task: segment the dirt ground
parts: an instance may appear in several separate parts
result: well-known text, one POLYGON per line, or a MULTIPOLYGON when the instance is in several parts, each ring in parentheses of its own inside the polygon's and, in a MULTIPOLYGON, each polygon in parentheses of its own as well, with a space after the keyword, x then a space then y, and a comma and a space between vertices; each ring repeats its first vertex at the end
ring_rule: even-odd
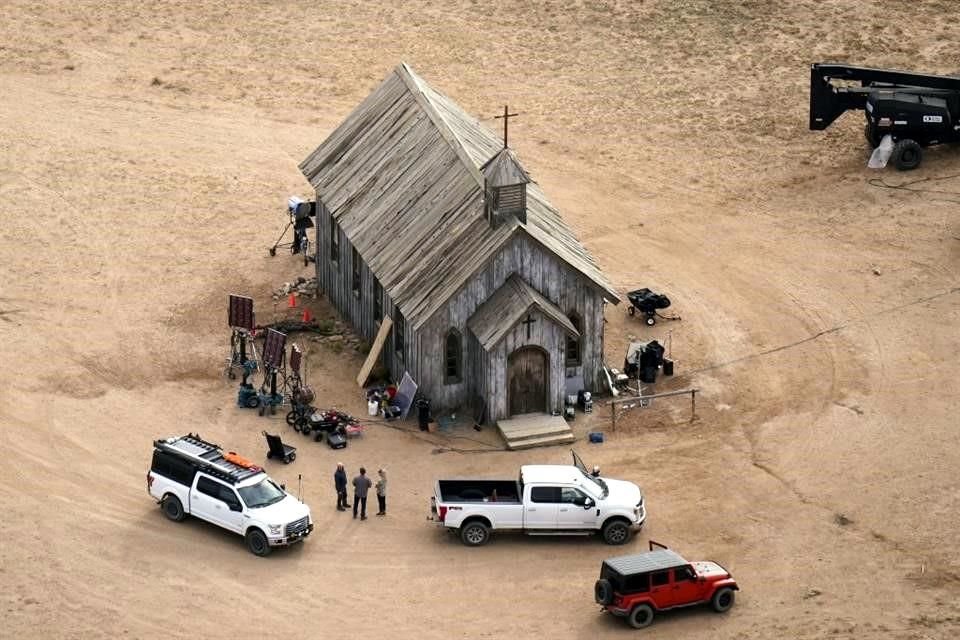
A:
MULTIPOLYGON (((808 63, 826 60, 943 73, 960 70, 960 19, 952 2, 757 1, 461 3, 261 3, 7 2, 0 4, 0 354, 6 372, 0 392, 0 636, 13 638, 232 637, 249 630, 292 637, 595 638, 654 634, 659 638, 953 638, 960 634, 960 487, 956 397, 960 350, 960 149, 937 149, 912 174, 867 170, 861 116, 849 113, 826 132, 807 131, 808 63), (576 433, 606 429, 604 445, 576 444, 587 461, 645 488, 649 523, 627 548, 610 548, 593 539, 498 537, 484 548, 468 549, 424 520, 435 477, 515 475, 520 463, 567 461, 565 447, 510 453, 493 449, 494 434, 462 427, 442 436, 375 424, 343 453, 302 441, 295 465, 266 464, 275 477, 293 487, 299 474, 318 529, 305 544, 263 560, 246 553, 241 539, 196 521, 168 523, 144 491, 152 440, 193 430, 251 456, 263 449, 263 428, 295 436, 279 419, 235 408, 235 385, 220 375, 229 348, 224 306, 228 292, 252 295, 261 321, 288 313, 269 298, 279 284, 310 272, 290 254, 266 254, 285 223, 286 196, 311 194, 296 165, 401 61, 490 125, 505 102, 522 115, 511 122, 510 143, 621 291, 645 285, 668 293, 683 320, 648 328, 609 305, 606 342, 610 363, 618 363, 630 337, 668 339, 678 374, 656 390, 698 387, 697 421, 682 399, 627 413, 612 434, 606 404, 575 422, 576 433), (646 632, 635 632, 594 605, 591 590, 603 557, 644 549, 649 538, 728 567, 743 586, 735 609, 722 617, 703 609, 663 615, 646 632), (335 511, 331 476, 335 460, 391 471, 390 515, 361 523, 335 511)), ((308 379, 323 403, 362 413, 363 401, 353 381, 361 355, 308 339, 308 379)), ((321 318, 331 313, 322 299, 311 306, 321 318)))

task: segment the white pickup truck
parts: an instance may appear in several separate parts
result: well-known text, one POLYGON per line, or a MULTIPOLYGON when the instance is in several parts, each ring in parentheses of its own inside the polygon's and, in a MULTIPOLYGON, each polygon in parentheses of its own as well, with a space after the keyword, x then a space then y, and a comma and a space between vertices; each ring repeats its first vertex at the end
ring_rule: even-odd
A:
POLYGON ((233 454, 224 454, 220 447, 192 435, 155 441, 151 469, 147 475, 147 492, 159 502, 166 517, 176 522, 191 515, 244 536, 249 550, 257 556, 267 556, 275 546, 289 545, 301 541, 312 532, 313 526, 309 507, 288 493, 267 476, 263 469, 233 454))
POLYGON ((633 530, 641 528, 647 515, 641 489, 634 483, 601 477, 597 468, 588 472, 579 457, 573 452, 574 465, 522 465, 519 480, 438 480, 431 501, 431 519, 453 531, 458 531, 462 542, 469 546, 478 546, 488 542, 492 530, 521 531, 529 535, 587 535, 600 532, 606 544, 619 545, 628 541, 633 530))

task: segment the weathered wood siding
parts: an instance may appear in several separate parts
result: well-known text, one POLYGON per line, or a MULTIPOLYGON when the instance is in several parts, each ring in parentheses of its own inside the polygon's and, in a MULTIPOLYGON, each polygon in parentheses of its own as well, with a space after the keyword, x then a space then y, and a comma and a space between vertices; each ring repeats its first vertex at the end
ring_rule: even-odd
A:
MULTIPOLYGON (((337 226, 339 237, 339 260, 335 262, 331 259, 330 213, 317 193, 316 240, 316 269, 319 288, 328 298, 343 319, 351 325, 354 331, 369 343, 373 342, 382 319, 374 317, 373 281, 374 275, 361 257, 360 274, 360 287, 358 292, 353 291, 353 247, 341 228, 337 226)), ((384 346, 381 360, 389 369, 393 380, 399 381, 405 371, 409 371, 414 380, 418 379, 417 359, 413 356, 418 353, 417 342, 413 337, 409 323, 405 322, 406 331, 403 354, 395 352, 393 334, 384 346)), ((382 313, 395 319, 395 307, 389 295, 383 290, 382 313)))
MULTIPOLYGON (((529 342, 549 350, 551 372, 551 395, 556 391, 561 408, 566 377, 583 375, 585 388, 592 391, 600 388, 602 372, 603 301, 600 290, 586 278, 568 267, 526 234, 520 233, 507 243, 483 269, 472 277, 452 298, 425 323, 419 333, 421 358, 418 381, 421 389, 439 410, 457 407, 473 406, 475 397, 482 394, 486 398, 489 419, 503 418, 500 407, 506 408, 506 360, 512 350, 499 355, 491 354, 491 362, 477 362, 485 354, 465 325, 473 312, 515 272, 567 314, 575 312, 581 317, 581 366, 565 368, 565 343, 560 329, 542 316, 532 329, 542 331, 547 324, 552 329, 540 337, 548 342, 529 342), (450 328, 458 329, 465 339, 463 370, 464 382, 453 385, 444 384, 443 339, 450 328), (501 358, 503 367, 494 364, 501 358)), ((515 337, 500 344, 522 346, 515 337)), ((521 324, 518 328, 525 334, 526 328, 521 324)))
POLYGON ((485 373, 486 398, 489 419, 493 421, 509 417, 509 383, 508 370, 509 356, 518 349, 530 345, 542 347, 547 353, 549 377, 547 388, 547 411, 562 410, 565 382, 564 351, 566 333, 550 319, 541 313, 535 311, 530 314, 535 321, 530 328, 530 338, 527 338, 527 327, 521 323, 511 330, 489 355, 485 373))

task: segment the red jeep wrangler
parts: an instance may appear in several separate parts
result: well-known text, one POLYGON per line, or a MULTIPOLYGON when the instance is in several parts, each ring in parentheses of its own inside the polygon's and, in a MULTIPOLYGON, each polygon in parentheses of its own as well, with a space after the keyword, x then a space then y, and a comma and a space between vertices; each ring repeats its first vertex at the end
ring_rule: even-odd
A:
POLYGON ((688 562, 677 553, 658 543, 649 541, 650 552, 607 559, 602 563, 600 579, 595 583, 595 601, 612 614, 625 617, 633 628, 644 628, 652 623, 655 612, 693 605, 708 603, 718 612, 727 612, 733 605, 738 586, 728 571, 714 562, 688 562))

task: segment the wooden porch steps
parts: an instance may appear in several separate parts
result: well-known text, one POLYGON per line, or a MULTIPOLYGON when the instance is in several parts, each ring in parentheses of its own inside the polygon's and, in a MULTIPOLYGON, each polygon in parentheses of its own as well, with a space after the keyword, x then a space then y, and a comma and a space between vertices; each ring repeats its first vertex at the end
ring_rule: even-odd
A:
POLYGON ((536 413, 538 414, 524 414, 505 420, 498 421, 497 427, 505 441, 508 449, 515 450, 571 443, 576 439, 563 417, 536 413))

